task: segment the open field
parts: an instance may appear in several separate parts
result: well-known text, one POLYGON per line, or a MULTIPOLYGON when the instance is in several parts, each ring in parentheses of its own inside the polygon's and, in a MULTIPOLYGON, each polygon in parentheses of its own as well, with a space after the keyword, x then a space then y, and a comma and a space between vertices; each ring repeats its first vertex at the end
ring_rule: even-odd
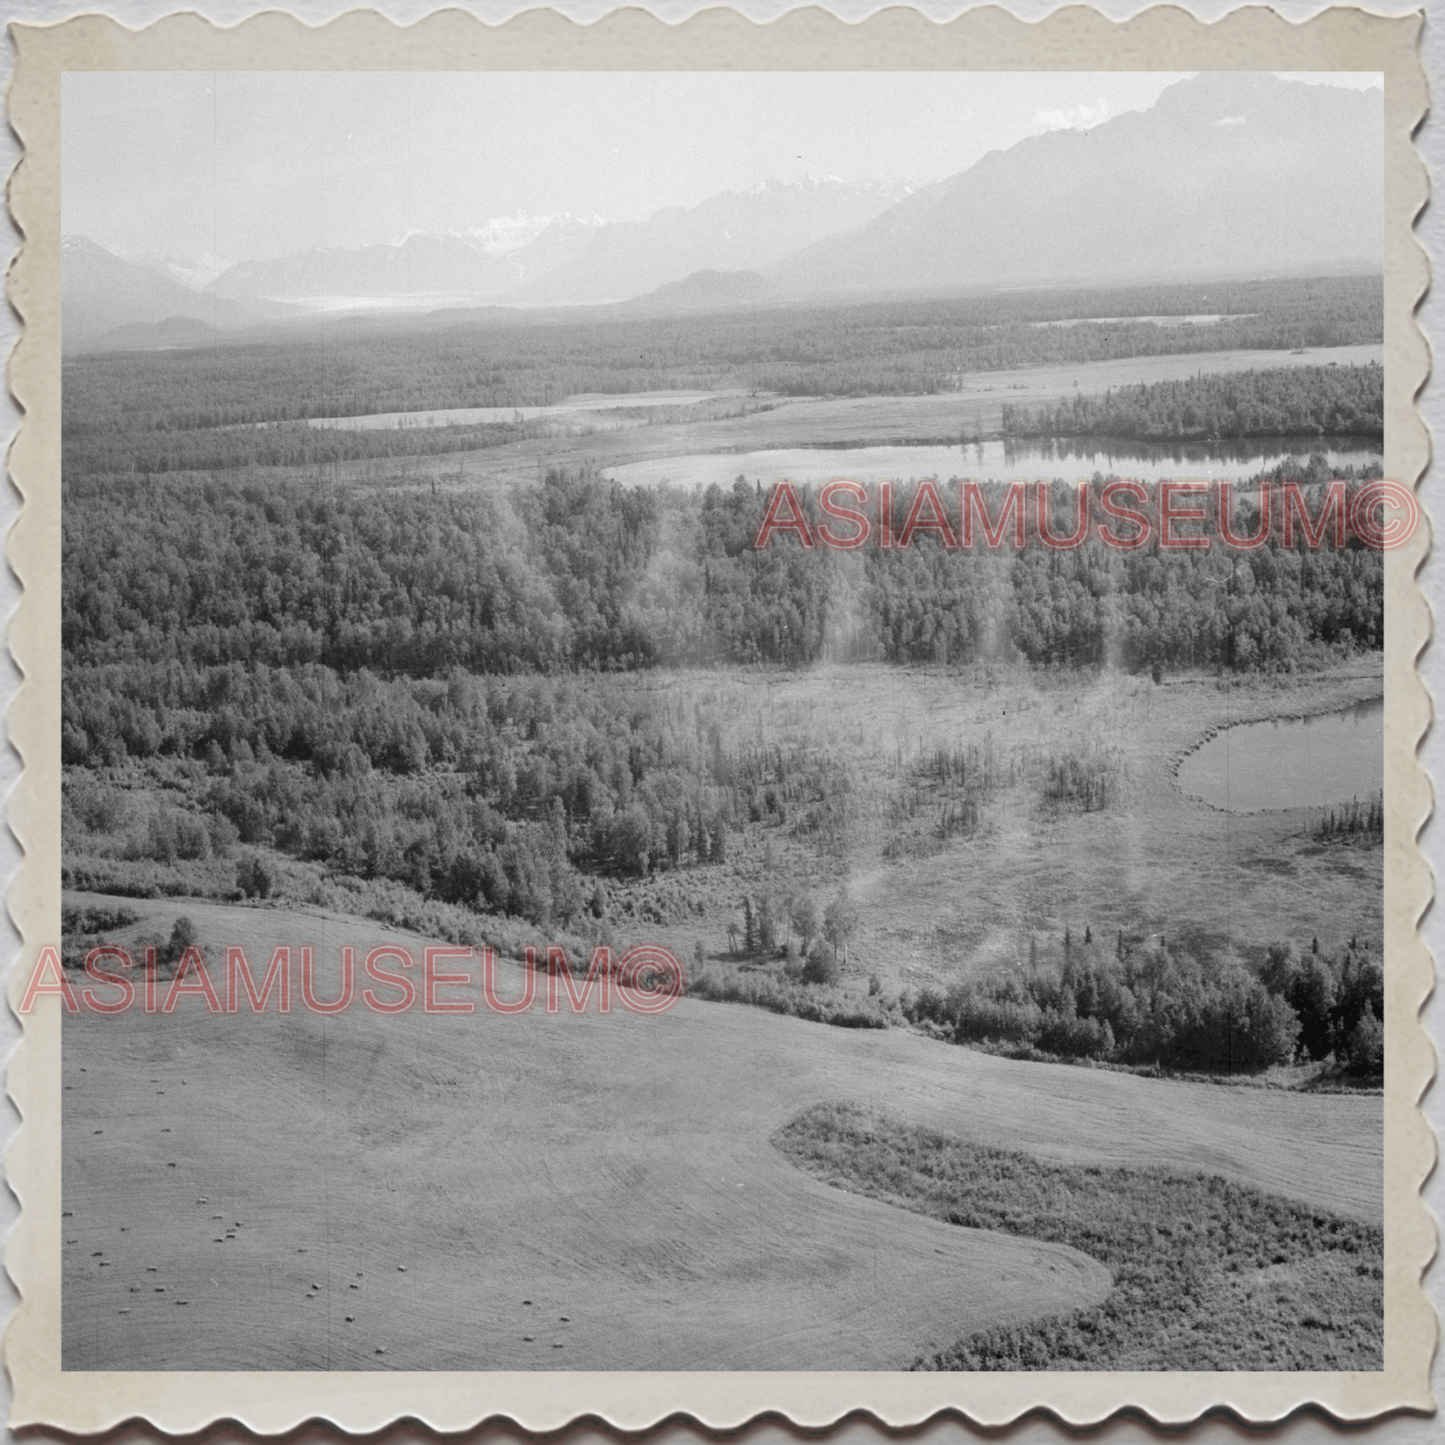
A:
MULTIPOLYGON (((1061 1162, 1203 1170, 1371 1223, 1381 1218, 1381 1100, 1195 1085, 986 1057, 897 1031, 868 1035, 685 998, 664 1017, 546 1015, 376 1016, 359 1007, 339 1016, 213 1016, 189 998, 171 1015, 75 1016, 65 1025, 64 1356, 66 1368, 896 1368, 979 1329, 1096 1304, 1110 1288, 1107 1271, 1072 1250, 950 1226, 829 1188, 794 1167, 767 1142, 800 1109, 834 1098, 881 1106, 908 1122, 1061 1162)), ((217 963, 227 942, 241 944, 258 971, 276 944, 311 945, 328 961, 342 944, 424 943, 364 921, 331 915, 164 900, 129 903, 143 918, 122 936, 164 933, 180 911, 192 917, 217 963)), ((501 995, 520 993, 520 972, 502 967, 501 995)))
POLYGON ((721 700, 727 745, 764 744, 824 759, 850 783, 849 843, 841 852, 822 846, 797 825, 744 829, 726 863, 612 885, 621 936, 657 938, 690 962, 697 943, 726 966, 727 924, 741 922, 743 897, 803 888, 823 900, 845 881, 861 913, 844 976, 859 987, 875 973, 888 993, 929 984, 942 986, 1027 959, 1031 937, 1047 952, 1065 933, 1156 935, 1216 949, 1228 945, 1257 962, 1270 942, 1289 937, 1334 948, 1353 936, 1378 941, 1383 930, 1381 849, 1321 844, 1311 836, 1319 808, 1230 814, 1182 793, 1175 775, 1179 760, 1206 737, 1233 722, 1334 711, 1382 692, 1378 660, 1361 659, 1320 675, 1234 679, 1227 688, 1204 676, 1167 677, 1162 685, 1107 670, 1085 673, 988 667, 952 669, 853 664, 800 671, 740 670, 723 673, 657 673, 618 678, 613 686, 674 698, 721 700), (1021 779, 983 803, 977 833, 940 840, 934 831, 946 790, 921 786, 916 819, 895 820, 889 805, 912 792, 906 783, 913 763, 938 749, 968 742, 995 748, 1005 772, 1015 759, 1021 779), (1115 803, 1097 812, 1043 807, 1027 778, 1043 758, 1093 750, 1116 754, 1119 782, 1115 803), (642 929, 634 920, 650 915, 662 920, 642 929))

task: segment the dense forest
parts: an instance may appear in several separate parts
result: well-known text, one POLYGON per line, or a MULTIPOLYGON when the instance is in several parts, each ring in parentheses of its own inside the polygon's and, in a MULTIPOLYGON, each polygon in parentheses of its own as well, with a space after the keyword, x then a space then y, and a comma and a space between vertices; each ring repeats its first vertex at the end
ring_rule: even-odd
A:
MULTIPOLYGON (((774 777, 775 760, 752 751, 724 751, 704 717, 577 680, 535 677, 515 687, 457 674, 447 680, 383 682, 366 671, 345 679, 318 664, 280 670, 231 666, 199 670, 183 666, 97 669, 67 680, 66 762, 102 770, 133 760, 165 771, 168 761, 187 786, 138 824, 115 785, 77 771, 65 792, 66 825, 73 840, 89 837, 96 856, 163 865, 233 861, 258 847, 323 864, 353 877, 393 880, 425 896, 487 912, 570 927, 590 904, 580 873, 641 875, 726 857, 728 827, 766 809, 763 781, 774 777)), ((154 871, 112 866, 108 879, 150 878, 154 871)), ((249 873, 236 879, 243 893, 268 891, 249 873)), ((794 792, 810 784, 806 769, 789 783, 794 792)))
MULTIPOLYGON (((804 551, 790 533, 753 548, 766 498, 747 482, 699 494, 608 485, 585 473, 557 473, 503 501, 468 493, 300 488, 255 480, 81 482, 65 485, 63 638, 71 712, 85 710, 85 672, 106 665, 192 668, 322 665, 340 672, 442 678, 453 668, 490 672, 763 662, 798 665, 824 658, 959 663, 1000 656, 1044 663, 1295 668, 1309 660, 1377 648, 1382 638, 1381 557, 1355 544, 1308 551, 1298 529, 1294 545, 1163 553, 1155 543, 1126 552, 1092 539, 1079 547, 949 551, 932 532, 920 532, 906 550, 804 551)), ((1072 488, 1054 488, 1054 531, 1067 537, 1073 525, 1072 488)), ((1324 457, 1279 468, 1307 483, 1331 476, 1324 457)), ((910 488, 894 497, 894 532, 903 533, 910 488)), ((1252 505, 1241 499, 1236 527, 1253 530, 1252 505)), ((113 730, 76 720, 76 729, 100 737, 113 730)), ((803 493, 814 527, 821 519, 813 492, 803 493)))
POLYGON ((389 460, 481 450, 552 433, 543 422, 507 421, 427 427, 351 429, 314 427, 302 422, 174 430, 157 427, 137 432, 82 426, 68 427, 65 434, 65 470, 70 479, 90 475, 152 475, 261 469, 318 467, 367 459, 389 460))
MULTIPOLYGON (((644 319, 616 313, 577 321, 574 315, 432 318, 424 325, 347 324, 316 340, 225 345, 204 349, 74 357, 63 371, 63 438, 67 477, 85 470, 131 470, 117 436, 177 432, 423 409, 549 405, 581 393, 627 394, 677 388, 731 388, 789 396, 925 394, 955 390, 965 373, 1146 355, 1378 343, 1383 337, 1383 295, 1379 276, 986 295, 644 319), (1172 325, 1143 317, 1221 314, 1213 325, 1172 325)), ((195 450, 155 453, 168 466, 232 467, 278 443, 236 436, 214 446, 215 459, 201 462, 195 450)), ((431 444, 414 429, 387 443, 370 438, 316 441, 317 448, 431 444)))
POLYGON ((1379 364, 1370 365, 1282 368, 1199 376, 1184 380, 1142 384, 1094 395, 1078 395, 1066 403, 1033 409, 1005 404, 1002 410, 1003 432, 1010 437, 1055 437, 1100 436, 1155 441, 1199 440, 1288 434, 1384 437, 1384 371, 1379 364))

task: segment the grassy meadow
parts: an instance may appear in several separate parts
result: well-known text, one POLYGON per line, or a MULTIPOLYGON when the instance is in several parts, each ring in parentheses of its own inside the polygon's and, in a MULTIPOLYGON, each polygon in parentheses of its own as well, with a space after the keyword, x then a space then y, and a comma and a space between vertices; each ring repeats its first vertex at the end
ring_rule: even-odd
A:
MULTIPOLYGON (((847 819, 841 840, 813 825, 804 802, 797 824, 744 840, 730 869, 739 893, 761 891, 769 852, 778 890, 811 888, 822 896, 846 881, 861 909, 844 976, 863 981, 876 973, 889 991, 957 981, 978 968, 1023 962, 1033 940, 1047 952, 1064 934, 1162 934, 1261 956, 1267 943, 1289 936, 1335 943, 1355 934, 1377 938, 1383 925, 1379 850, 1321 845, 1311 836, 1317 809, 1246 815, 1226 813, 1181 793, 1173 777, 1179 760, 1209 732, 1234 722, 1328 711, 1381 692, 1378 667, 1362 662, 1322 677, 1253 679, 1169 678, 1162 684, 1107 672, 1083 675, 985 666, 957 672, 853 665, 796 674, 739 674, 731 679, 737 734, 825 754, 845 781, 847 819), (991 757, 996 775, 969 836, 940 836, 952 784, 928 775, 927 762, 937 751, 970 743, 991 757), (1114 781, 1113 802, 1099 811, 1052 805, 1043 794, 1051 759, 1097 757, 1114 781)), ((719 939, 694 928, 671 935, 689 958, 696 938, 714 955, 719 939)), ((689 680, 646 678, 635 685, 674 688, 689 680)))
MULTIPOLYGON (((299 1006, 290 1015, 210 1014, 202 997, 181 998, 172 1014, 73 1015, 64 1026, 63 1361, 71 1369, 901 1369, 982 1332, 1104 1305, 1115 1267, 1082 1244, 1001 1235, 827 1186, 769 1143, 803 1109, 846 1097, 925 1130, 1064 1166, 1206 1174, 1377 1228, 1382 1212, 1381 1099, 1218 1087, 1000 1058, 941 1045, 903 1030, 849 1031, 686 997, 661 1017, 546 1012, 377 1015, 360 1006, 323 1018, 299 1006)), ((241 945, 258 977, 277 945, 317 949, 319 994, 333 998, 339 948, 403 945, 418 958, 427 938, 324 910, 128 899, 137 921, 117 931, 122 943, 165 934, 183 907, 220 979, 225 945, 241 945)), ((522 994, 521 970, 502 965, 497 989, 508 1000, 522 994)), ((476 984, 443 995, 477 1000, 476 984)))

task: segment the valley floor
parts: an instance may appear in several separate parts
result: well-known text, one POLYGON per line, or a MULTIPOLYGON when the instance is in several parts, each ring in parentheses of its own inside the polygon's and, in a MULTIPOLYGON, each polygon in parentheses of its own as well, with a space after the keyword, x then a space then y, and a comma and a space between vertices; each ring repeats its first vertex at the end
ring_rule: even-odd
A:
MULTIPOLYGON (((906 396, 767 397, 760 408, 717 419, 670 420, 622 428, 599 419, 572 418, 553 435, 468 452, 409 457, 402 461, 376 459, 339 464, 334 481, 429 484, 488 489, 535 483, 544 469, 596 464, 605 474, 620 466, 651 482, 663 479, 685 489, 693 484, 685 459, 696 454, 736 454, 796 447, 829 447, 956 441, 961 434, 991 436, 999 432, 1004 404, 1034 408, 1126 386, 1258 369, 1303 366, 1357 366, 1383 362, 1383 345, 1376 343, 1288 351, 1240 351, 1169 354, 960 374, 956 390, 906 396)), ((969 453, 960 450, 958 467, 971 476, 969 453)), ((615 399, 620 406, 630 399, 624 394, 615 399)), ((767 487, 780 478, 762 478, 767 487)))

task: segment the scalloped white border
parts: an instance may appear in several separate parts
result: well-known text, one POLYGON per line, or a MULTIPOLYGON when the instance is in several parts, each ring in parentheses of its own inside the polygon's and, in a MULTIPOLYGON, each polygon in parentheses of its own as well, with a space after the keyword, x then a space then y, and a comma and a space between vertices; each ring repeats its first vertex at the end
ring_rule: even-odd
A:
MULTIPOLYGON (((1425 110, 1425 82, 1417 55, 1419 19, 1337 9, 1297 24, 1259 6, 1205 24, 1174 6, 1159 6, 1120 24, 1078 5, 1029 24, 990 6, 941 25, 901 8, 848 24, 820 10, 797 10, 760 26, 729 10, 706 10, 673 27, 640 10, 615 11, 584 27, 550 11, 530 11, 494 27, 454 9, 402 29, 374 12, 351 12, 318 29, 273 11, 224 30, 198 15, 175 16, 135 32, 95 15, 48 27, 11 27, 18 58, 9 114, 26 153, 10 180, 11 212, 25 239, 7 285, 25 331, 10 360, 10 387, 27 415, 10 462, 24 505, 7 550, 25 592, 10 628, 11 653, 26 679, 8 714, 12 738, 26 765, 9 816, 26 856, 8 898, 25 945, 16 964, 29 965, 40 940, 58 936, 59 300, 58 84, 61 69, 939 68, 1378 69, 1386 73, 1386 234, 1387 476, 1416 483, 1428 462, 1428 438, 1413 401, 1428 372, 1428 350, 1412 313, 1428 282, 1428 263, 1410 228, 1426 197, 1425 173, 1409 139, 1425 110)), ((1429 547, 1424 527, 1409 547, 1390 554, 1386 569, 1387 820, 1386 1369, 1378 1374, 1105 1374, 947 1375, 844 1374, 60 1373, 58 1233, 43 1223, 59 1216, 59 1008, 52 998, 30 1015, 7 1082, 24 1122, 6 1163, 23 1211, 5 1258, 22 1300, 6 1331, 5 1358, 13 1388, 11 1424, 91 1432, 137 1419, 179 1433, 229 1418, 268 1434, 320 1418, 355 1432, 410 1418, 450 1432, 490 1421, 549 1431, 586 1418, 633 1431, 673 1418, 728 1430, 768 1412, 810 1428, 861 1415, 896 1428, 946 1414, 995 1428, 1039 1409, 1072 1426, 1096 1423, 1124 1408, 1173 1425, 1221 1408, 1251 1424, 1278 1421, 1310 1404, 1345 1422, 1431 1407, 1429 1370, 1437 1323, 1418 1282, 1435 1249, 1434 1224, 1418 1193, 1434 1159, 1434 1141, 1415 1105, 1433 1075, 1434 1053, 1418 1019, 1433 973, 1416 925, 1431 897, 1430 873, 1414 841, 1432 806, 1429 780, 1414 757, 1431 709, 1414 664, 1430 633, 1429 611, 1414 579, 1429 547)), ((11 968, 12 1008, 25 967, 11 968)))

